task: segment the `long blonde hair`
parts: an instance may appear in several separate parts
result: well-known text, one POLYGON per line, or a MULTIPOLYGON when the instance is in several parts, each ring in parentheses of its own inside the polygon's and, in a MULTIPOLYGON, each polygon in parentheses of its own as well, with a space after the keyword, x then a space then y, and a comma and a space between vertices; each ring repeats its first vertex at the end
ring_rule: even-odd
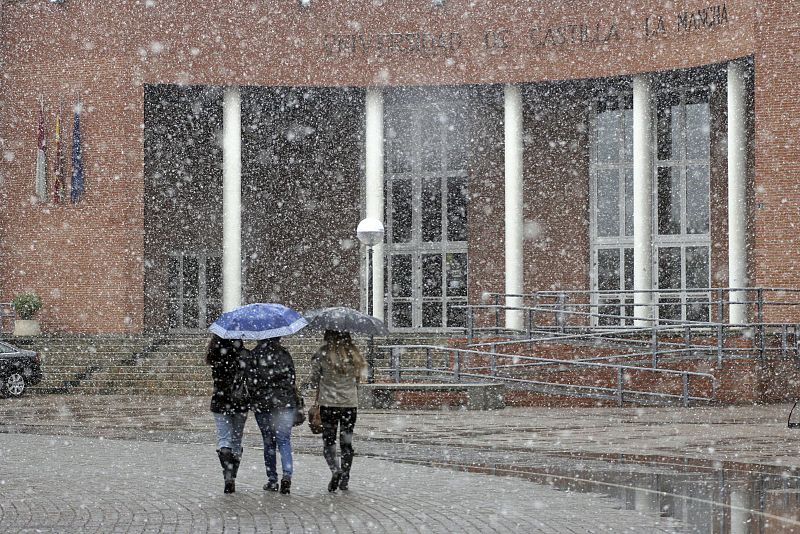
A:
POLYGON ((336 373, 359 378, 362 374, 367 364, 358 348, 355 346, 349 333, 327 330, 324 335, 326 344, 324 348, 325 357, 329 365, 336 373))

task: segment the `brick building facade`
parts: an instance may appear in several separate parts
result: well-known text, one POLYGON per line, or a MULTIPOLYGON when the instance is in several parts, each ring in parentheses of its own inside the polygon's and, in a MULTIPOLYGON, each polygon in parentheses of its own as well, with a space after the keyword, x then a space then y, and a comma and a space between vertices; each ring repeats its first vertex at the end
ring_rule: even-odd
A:
POLYGON ((388 232, 374 265, 386 282, 386 297, 376 300, 393 329, 438 329, 462 324, 457 305, 480 301, 485 292, 514 293, 545 289, 674 289, 686 305, 685 290, 712 287, 800 287, 794 231, 798 222, 800 145, 799 13, 791 2, 743 0, 665 4, 657 0, 564 3, 433 1, 342 3, 325 0, 264 2, 220 1, 172 3, 77 0, 54 2, 0 2, 0 100, 0 302, 27 288, 43 296, 41 319, 45 331, 107 333, 200 329, 231 299, 280 301, 303 310, 326 305, 366 306, 365 252, 355 238, 355 225, 366 215, 382 217, 388 232), (50 167, 53 160, 52 128, 60 104, 62 122, 69 125, 76 98, 80 97, 86 193, 76 205, 37 197, 34 186, 39 99, 44 101, 50 167), (738 174, 730 172, 730 79, 739 84, 737 146, 745 163, 738 174), (235 258, 224 243, 231 208, 241 215, 235 258), (731 213, 728 190, 732 179, 744 196, 731 213), (235 295, 225 282, 235 265, 242 265, 235 295), (223 199, 233 183, 242 197, 232 208, 223 199), (239 161, 239 173, 226 168, 225 159, 239 161), (748 275, 732 285, 731 272, 748 275))

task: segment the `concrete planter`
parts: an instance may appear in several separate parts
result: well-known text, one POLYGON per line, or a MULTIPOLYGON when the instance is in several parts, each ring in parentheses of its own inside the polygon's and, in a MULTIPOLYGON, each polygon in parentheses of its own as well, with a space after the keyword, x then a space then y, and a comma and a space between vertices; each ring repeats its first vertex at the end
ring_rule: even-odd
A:
POLYGON ((40 324, 38 320, 15 320, 14 329, 14 335, 19 337, 30 336, 36 336, 41 334, 40 324))

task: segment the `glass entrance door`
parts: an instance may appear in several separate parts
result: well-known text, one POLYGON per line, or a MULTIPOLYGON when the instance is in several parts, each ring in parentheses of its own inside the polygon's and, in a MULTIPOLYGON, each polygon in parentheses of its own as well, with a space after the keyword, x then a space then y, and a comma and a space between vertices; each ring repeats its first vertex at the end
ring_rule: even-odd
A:
POLYGON ((391 102, 386 112, 386 162, 387 280, 386 317, 391 328, 439 329, 465 326, 464 311, 457 306, 467 304, 467 146, 469 121, 465 118, 467 104, 462 101, 423 100, 414 102, 391 102))
POLYGON ((222 290, 221 259, 216 256, 178 252, 170 255, 167 268, 169 299, 169 312, 168 323, 170 331, 184 331, 205 330, 221 313, 222 290))

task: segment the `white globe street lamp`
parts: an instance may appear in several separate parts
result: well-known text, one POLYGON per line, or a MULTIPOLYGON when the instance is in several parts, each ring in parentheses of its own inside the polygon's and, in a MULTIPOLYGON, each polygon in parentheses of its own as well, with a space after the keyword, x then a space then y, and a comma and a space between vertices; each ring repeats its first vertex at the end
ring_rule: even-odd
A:
MULTIPOLYGON (((383 242, 385 232, 383 224, 380 220, 372 218, 365 218, 358 224, 357 231, 357 236, 360 242, 366 246, 368 251, 368 256, 366 264, 366 275, 365 282, 367 289, 367 296, 366 311, 369 312, 370 294, 370 266, 372 263, 372 247, 383 242)), ((374 381, 374 339, 370 335, 369 349, 367 357, 368 369, 368 374, 367 379, 370 384, 374 381)), ((374 305, 372 315, 375 316, 374 305)), ((375 292, 374 286, 371 293, 375 292)), ((380 288, 381 292, 384 289, 380 288)))

